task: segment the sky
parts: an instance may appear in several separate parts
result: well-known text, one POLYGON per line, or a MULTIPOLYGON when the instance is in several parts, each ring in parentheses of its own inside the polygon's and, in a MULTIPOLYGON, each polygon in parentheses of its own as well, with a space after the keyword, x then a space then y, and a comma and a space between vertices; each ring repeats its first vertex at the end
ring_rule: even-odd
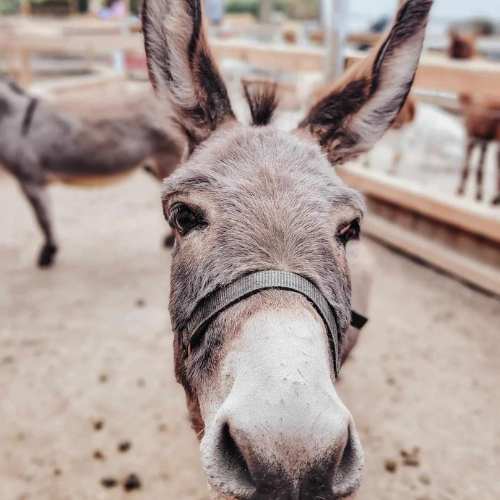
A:
MULTIPOLYGON (((435 0, 432 16, 436 18, 453 19, 458 19, 466 17, 491 17, 500 22, 500 0, 435 0)), ((347 0, 351 14, 361 13, 371 17, 376 17, 383 14, 388 14, 394 12, 397 4, 397 0, 347 0)))

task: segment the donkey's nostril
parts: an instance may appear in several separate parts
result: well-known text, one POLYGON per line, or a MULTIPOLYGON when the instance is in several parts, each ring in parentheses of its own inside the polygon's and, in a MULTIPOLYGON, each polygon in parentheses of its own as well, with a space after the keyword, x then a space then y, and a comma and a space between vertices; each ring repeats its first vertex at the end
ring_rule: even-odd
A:
POLYGON ((264 440, 263 436, 257 437, 253 429, 243 426, 233 414, 230 418, 226 415, 222 423, 205 434, 201 447, 203 463, 210 485, 220 494, 241 499, 260 498, 268 500, 278 498, 307 498, 320 498, 329 499, 346 497, 354 493, 359 486, 363 464, 363 454, 354 424, 351 422, 341 429, 335 426, 325 430, 325 425, 330 419, 317 423, 315 429, 321 431, 321 441, 316 435, 310 435, 308 440, 309 448, 299 431, 289 436, 294 445, 280 446, 275 444, 281 440, 276 438, 264 440))
POLYGON ((334 491, 337 496, 341 497, 349 495, 356 491, 360 485, 361 477, 364 461, 363 451, 354 425, 351 423, 348 429, 348 435, 345 447, 335 469, 334 476, 334 491))
POLYGON ((205 467, 212 485, 221 491, 231 495, 235 495, 239 498, 248 498, 255 492, 255 488, 250 470, 241 449, 231 431, 230 425, 226 422, 220 428, 216 436, 207 435, 202 444, 202 455, 205 467))
POLYGON ((239 476, 244 476, 251 484, 251 475, 247 464, 242 452, 233 437, 230 429, 229 424, 225 423, 222 429, 220 445, 223 452, 226 456, 231 468, 237 470, 239 476))

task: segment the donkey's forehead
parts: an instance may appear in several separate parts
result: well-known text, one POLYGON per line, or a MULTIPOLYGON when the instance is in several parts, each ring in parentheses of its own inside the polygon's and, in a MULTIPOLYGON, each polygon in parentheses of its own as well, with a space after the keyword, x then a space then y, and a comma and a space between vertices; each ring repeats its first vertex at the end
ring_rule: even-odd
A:
POLYGON ((345 186, 318 145, 299 135, 278 130, 274 127, 249 127, 241 125, 234 126, 215 132, 176 173, 165 181, 164 198, 170 198, 173 194, 200 191, 213 193, 244 190, 261 189, 264 185, 271 189, 276 188, 289 191, 309 193, 333 201, 346 203, 362 210, 363 204, 360 195, 345 186))
POLYGON ((326 166, 328 162, 317 143, 311 140, 307 140, 294 133, 282 131, 271 125, 259 127, 242 125, 237 122, 233 122, 227 126, 219 130, 200 148, 195 153, 189 163, 193 165, 210 161, 214 164, 221 163, 228 165, 238 165, 247 164, 248 167, 253 167, 257 163, 275 164, 285 162, 292 164, 314 160, 323 162, 326 166))

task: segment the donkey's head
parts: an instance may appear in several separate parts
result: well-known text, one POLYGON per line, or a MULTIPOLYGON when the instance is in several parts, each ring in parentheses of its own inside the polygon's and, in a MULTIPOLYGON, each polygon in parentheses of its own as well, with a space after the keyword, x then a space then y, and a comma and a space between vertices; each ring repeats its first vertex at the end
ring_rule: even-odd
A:
POLYGON ((166 182, 163 197, 164 212, 176 235, 172 266, 170 311, 175 335, 176 373, 185 390, 193 423, 201 438, 202 462, 213 489, 222 497, 271 499, 314 498, 332 499, 352 494, 359 485, 363 457, 353 419, 335 391, 336 355, 346 356, 345 334, 349 326, 351 293, 346 244, 358 237, 363 208, 361 197, 335 176, 332 166, 369 150, 395 119, 411 87, 422 46, 431 0, 409 0, 403 5, 388 36, 366 61, 352 69, 327 96, 315 105, 293 133, 280 132, 268 124, 275 104, 271 93, 255 93, 249 97, 254 122, 250 127, 237 123, 224 84, 208 49, 199 0, 148 0, 144 2, 143 25, 150 76, 157 93, 166 101, 164 112, 186 137, 190 152, 183 166, 166 182), (279 279, 297 279, 297 286, 269 286, 268 275, 255 290, 257 272, 274 270, 279 279), (336 317, 334 327, 317 302, 311 295, 320 296, 336 317))

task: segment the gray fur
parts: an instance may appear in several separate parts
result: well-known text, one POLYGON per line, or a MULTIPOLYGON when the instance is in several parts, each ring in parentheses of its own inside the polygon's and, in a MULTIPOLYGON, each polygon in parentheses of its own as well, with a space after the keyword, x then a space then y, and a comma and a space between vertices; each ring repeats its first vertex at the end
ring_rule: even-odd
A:
POLYGON ((86 121, 55 110, 45 103, 38 101, 34 110, 32 98, 7 80, 0 80, 0 162, 18 181, 33 209, 38 223, 44 235, 45 242, 39 257, 39 265, 44 266, 50 265, 57 250, 48 208, 47 196, 45 190, 48 183, 55 181, 71 183, 84 183, 99 179, 108 179, 130 172, 150 158, 158 162, 160 179, 167 176, 176 166, 182 154, 182 148, 159 127, 146 111, 122 119, 86 121), (27 113, 32 113, 27 121, 27 113))
MULTIPOLYGON (((330 163, 317 144, 271 127, 247 127, 240 125, 228 131, 219 132, 202 148, 196 151, 180 170, 165 181, 164 198, 166 209, 176 200, 190 194, 194 200, 207 200, 200 206, 207 212, 208 226, 187 236, 177 243, 173 256, 170 311, 174 330, 181 336, 196 304, 216 287, 222 286, 251 271, 273 269, 293 271, 308 278, 316 284, 331 302, 338 304, 339 325, 344 336, 350 319, 350 283, 344 247, 336 238, 337 226, 363 214, 363 201, 359 194, 346 186, 332 171, 330 163)), ((203 375, 196 367, 189 367, 183 376, 189 371, 203 375)))

